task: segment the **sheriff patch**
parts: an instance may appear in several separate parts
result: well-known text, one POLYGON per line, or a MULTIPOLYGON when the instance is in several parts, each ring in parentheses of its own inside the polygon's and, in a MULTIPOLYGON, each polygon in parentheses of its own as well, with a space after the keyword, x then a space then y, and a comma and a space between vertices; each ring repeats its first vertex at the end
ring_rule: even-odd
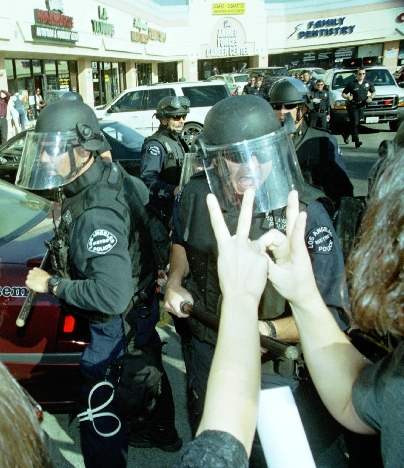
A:
POLYGON ((87 250, 91 252, 96 254, 103 255, 111 251, 117 243, 117 239, 115 235, 104 229, 96 229, 90 236, 87 242, 87 250))
POLYGON ((159 156, 161 153, 160 148, 158 146, 154 145, 150 145, 147 149, 147 152, 153 156, 159 156))
POLYGON ((321 254, 330 254, 333 250, 334 245, 334 241, 332 233, 329 227, 325 226, 320 226, 311 230, 306 236, 306 244, 309 251, 314 253, 321 254))

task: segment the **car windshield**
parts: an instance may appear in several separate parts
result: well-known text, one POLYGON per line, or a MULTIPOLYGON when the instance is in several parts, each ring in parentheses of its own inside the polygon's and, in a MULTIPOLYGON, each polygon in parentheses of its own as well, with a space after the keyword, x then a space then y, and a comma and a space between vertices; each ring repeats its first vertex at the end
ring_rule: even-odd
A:
POLYGON ((3 245, 26 232, 47 217, 51 204, 48 200, 44 199, 33 194, 22 190, 6 182, 0 181, 0 245, 3 245))
POLYGON ((247 82, 249 78, 250 77, 246 74, 244 75, 239 75, 234 77, 235 82, 247 82))
MULTIPOLYGON (((366 79, 373 83, 376 86, 387 86, 396 85, 391 75, 387 70, 381 69, 370 69, 366 71, 366 79)), ((335 73, 332 84, 332 88, 335 89, 345 88, 346 85, 354 80, 356 76, 356 69, 351 71, 343 71, 335 73)))
POLYGON ((145 137, 133 129, 129 127, 118 122, 102 122, 100 123, 102 131, 115 140, 116 140, 123 144, 127 147, 133 149, 140 149, 142 146, 145 137))
POLYGON ((189 98, 192 107, 208 107, 212 106, 222 99, 228 97, 228 92, 226 87, 222 85, 215 85, 211 86, 198 86, 182 87, 182 90, 185 96, 189 98))

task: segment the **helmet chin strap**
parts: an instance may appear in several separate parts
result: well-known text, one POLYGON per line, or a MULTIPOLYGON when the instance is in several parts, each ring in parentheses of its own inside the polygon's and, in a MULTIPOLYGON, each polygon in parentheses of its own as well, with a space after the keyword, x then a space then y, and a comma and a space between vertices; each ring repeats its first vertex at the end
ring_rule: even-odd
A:
POLYGON ((93 152, 89 152, 89 156, 79 165, 77 165, 76 161, 76 157, 74 151, 74 147, 70 146, 68 150, 69 160, 71 169, 70 172, 70 177, 74 177, 78 175, 80 172, 88 163, 93 156, 93 152))

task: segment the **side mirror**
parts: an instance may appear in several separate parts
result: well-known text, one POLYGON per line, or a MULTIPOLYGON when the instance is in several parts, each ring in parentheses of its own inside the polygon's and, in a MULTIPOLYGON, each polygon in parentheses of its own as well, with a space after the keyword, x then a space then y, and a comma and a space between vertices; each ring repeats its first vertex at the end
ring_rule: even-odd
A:
POLYGON ((114 105, 113 105, 105 112, 110 113, 120 112, 119 111, 119 110, 118 106, 114 105))
POLYGON ((404 88, 404 81, 400 81, 402 82, 398 83, 401 88, 404 88))

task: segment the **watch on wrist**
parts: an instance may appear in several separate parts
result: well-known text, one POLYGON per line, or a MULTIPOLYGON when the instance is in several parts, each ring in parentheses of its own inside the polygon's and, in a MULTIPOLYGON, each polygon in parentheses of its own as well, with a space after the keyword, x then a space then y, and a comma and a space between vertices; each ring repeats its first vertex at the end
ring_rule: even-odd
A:
POLYGON ((272 321, 268 321, 267 323, 270 334, 269 336, 272 338, 276 338, 277 337, 277 333, 276 328, 272 321))
POLYGON ((60 276, 54 275, 50 277, 48 281, 48 292, 54 295, 56 295, 57 288, 60 283, 62 280, 62 278, 60 276))

